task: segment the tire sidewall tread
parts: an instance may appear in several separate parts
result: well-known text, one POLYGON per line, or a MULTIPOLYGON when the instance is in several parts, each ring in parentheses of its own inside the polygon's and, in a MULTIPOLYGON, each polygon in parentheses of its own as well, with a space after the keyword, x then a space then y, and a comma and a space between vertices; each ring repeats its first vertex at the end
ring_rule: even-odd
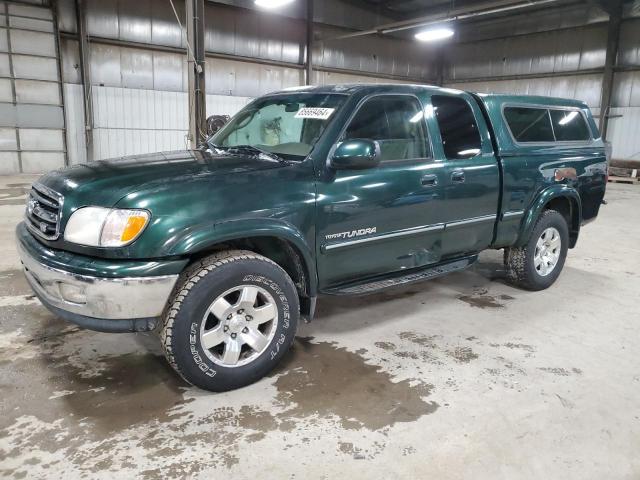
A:
POLYGON ((569 230, 565 218, 557 211, 549 209, 542 212, 535 225, 526 244, 522 247, 505 248, 504 261, 507 273, 507 279, 512 283, 522 288, 534 291, 542 290, 551 286, 557 279, 561 273, 567 256, 569 239, 569 230), (537 242, 543 231, 551 226, 558 230, 561 240, 561 254, 554 269, 548 276, 542 276, 537 273, 534 263, 534 257, 537 242))
POLYGON ((226 391, 253 383, 273 369, 293 343, 299 319, 299 299, 295 285, 286 272, 272 260, 250 251, 240 250, 224 250, 195 262, 184 271, 176 284, 164 313, 159 333, 161 344, 168 362, 177 373, 188 383, 210 391, 226 391), (238 284, 238 278, 248 279, 242 284, 254 284, 268 291, 274 298, 278 312, 278 325, 274 336, 267 350, 249 364, 237 367, 225 367, 214 363, 207 357, 199 343, 199 330, 205 311, 216 296, 238 284))

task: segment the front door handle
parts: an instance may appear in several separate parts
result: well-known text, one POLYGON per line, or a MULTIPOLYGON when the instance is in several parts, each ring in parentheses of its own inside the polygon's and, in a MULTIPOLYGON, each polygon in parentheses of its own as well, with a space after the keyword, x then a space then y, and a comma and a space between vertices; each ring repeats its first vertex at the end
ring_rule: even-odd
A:
POLYGON ((436 186, 438 182, 437 180, 437 176, 434 174, 429 174, 424 176, 423 176, 421 180, 421 184, 426 187, 429 187, 436 186))
POLYGON ((461 183, 465 182, 465 172, 461 170, 457 170, 457 171, 452 172, 451 177, 452 182, 461 183))

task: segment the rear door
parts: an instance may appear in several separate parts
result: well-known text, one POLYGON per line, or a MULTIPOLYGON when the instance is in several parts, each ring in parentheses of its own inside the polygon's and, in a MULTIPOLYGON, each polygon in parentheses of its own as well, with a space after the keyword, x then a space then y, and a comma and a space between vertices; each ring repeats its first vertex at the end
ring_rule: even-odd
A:
POLYGON ((438 135, 434 149, 436 158, 444 164, 444 172, 446 212, 445 228, 442 241, 442 257, 454 256, 481 251, 492 243, 500 196, 500 176, 498 163, 494 153, 488 129, 480 108, 469 94, 452 92, 439 92, 430 96, 433 113, 431 119, 435 124, 438 135))

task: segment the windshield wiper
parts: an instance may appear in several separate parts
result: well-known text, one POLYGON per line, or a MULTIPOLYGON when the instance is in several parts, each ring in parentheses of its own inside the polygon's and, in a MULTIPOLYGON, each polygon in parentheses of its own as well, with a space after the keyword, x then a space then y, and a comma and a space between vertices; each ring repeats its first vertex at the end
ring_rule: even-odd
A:
POLYGON ((280 156, 272 152, 250 145, 234 145, 236 146, 227 147, 227 151, 231 151, 235 150, 240 151, 247 151, 252 152, 256 154, 262 154, 280 162, 286 162, 286 160, 280 156))

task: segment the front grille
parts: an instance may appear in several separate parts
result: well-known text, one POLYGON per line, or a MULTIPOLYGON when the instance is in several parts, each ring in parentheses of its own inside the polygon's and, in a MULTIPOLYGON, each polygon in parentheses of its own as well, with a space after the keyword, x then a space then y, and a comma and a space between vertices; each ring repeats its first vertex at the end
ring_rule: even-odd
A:
POLYGON ((60 223, 63 200, 63 196, 40 184, 34 184, 28 196, 26 214, 26 223, 30 231, 36 235, 47 240, 56 240, 60 234, 60 223))

